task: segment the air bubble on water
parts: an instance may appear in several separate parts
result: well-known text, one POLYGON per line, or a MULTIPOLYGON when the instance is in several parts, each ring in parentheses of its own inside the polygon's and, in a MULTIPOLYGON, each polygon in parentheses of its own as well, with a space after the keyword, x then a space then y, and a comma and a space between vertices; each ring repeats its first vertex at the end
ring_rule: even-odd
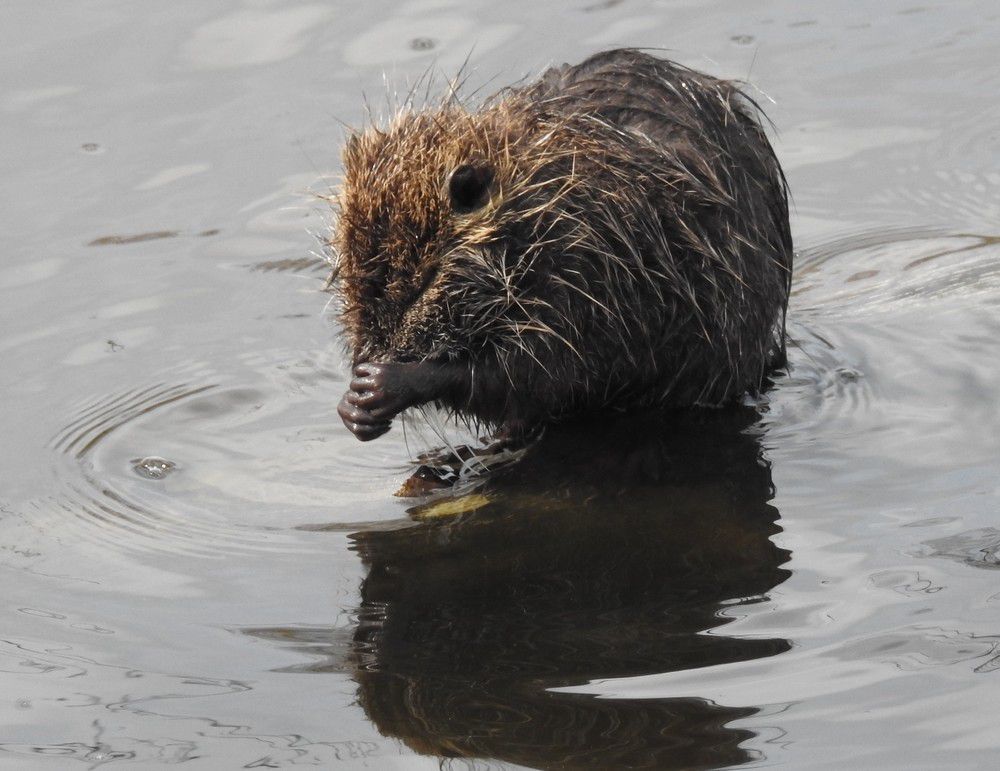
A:
POLYGON ((153 456, 149 456, 132 460, 132 468, 135 473, 144 478, 154 480, 159 480, 164 478, 168 475, 176 468, 176 464, 169 460, 159 457, 153 456))

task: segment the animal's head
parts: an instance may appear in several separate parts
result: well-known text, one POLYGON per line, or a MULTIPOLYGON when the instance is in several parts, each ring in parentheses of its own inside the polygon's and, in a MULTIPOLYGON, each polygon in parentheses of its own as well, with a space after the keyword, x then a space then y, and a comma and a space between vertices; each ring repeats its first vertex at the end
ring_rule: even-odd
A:
POLYGON ((434 109, 399 113, 385 128, 370 128, 348 138, 343 154, 343 181, 335 202, 339 214, 332 243, 337 261, 334 286, 342 301, 342 320, 355 362, 478 359, 504 360, 520 350, 538 345, 566 347, 571 344, 557 322, 550 282, 553 263, 566 255, 567 245, 584 240, 580 232, 587 226, 569 204, 580 181, 575 171, 584 153, 568 124, 508 96, 474 113, 452 103, 434 109))

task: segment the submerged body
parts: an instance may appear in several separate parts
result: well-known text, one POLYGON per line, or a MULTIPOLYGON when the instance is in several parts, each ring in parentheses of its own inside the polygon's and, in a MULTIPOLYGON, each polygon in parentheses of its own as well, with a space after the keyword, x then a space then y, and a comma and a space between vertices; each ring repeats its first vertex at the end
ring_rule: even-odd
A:
POLYGON ((400 410, 431 401, 470 419, 511 432, 580 412, 722 404, 760 387, 771 368, 781 363, 792 254, 784 176, 759 122, 757 107, 734 85, 631 49, 600 53, 578 65, 550 69, 531 86, 501 91, 475 112, 451 101, 427 110, 402 112, 386 127, 352 135, 344 151, 344 182, 336 202, 340 210, 333 242, 338 262, 332 283, 342 300, 342 321, 353 356, 354 376, 338 410, 346 425, 363 441, 382 435, 400 410))

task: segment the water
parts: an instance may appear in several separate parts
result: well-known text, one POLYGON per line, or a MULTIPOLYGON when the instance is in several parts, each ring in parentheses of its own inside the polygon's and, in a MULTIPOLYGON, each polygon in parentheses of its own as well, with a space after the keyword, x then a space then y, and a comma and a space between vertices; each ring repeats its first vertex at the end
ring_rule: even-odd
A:
POLYGON ((438 768, 581 767, 991 768, 999 745, 1000 593, 1000 164, 1000 13, 992 2, 786 2, 370 3, 363 6, 269 2, 174 3, 157 9, 97 0, 82 4, 7 3, 0 26, 1 196, 0 319, 0 562, 4 591, 0 640, 0 766, 5 768, 188 767, 438 768), (472 50, 473 86, 493 86, 618 43, 666 47, 681 61, 720 75, 751 78, 779 130, 776 145, 793 189, 796 270, 790 370, 754 409, 555 430, 517 466, 448 505, 393 498, 414 454, 441 441, 419 418, 370 445, 356 443, 334 416, 346 372, 326 307, 315 237, 327 231, 326 179, 336 172, 342 122, 363 122, 365 93, 378 113, 388 80, 403 85, 434 61, 453 72, 472 50))

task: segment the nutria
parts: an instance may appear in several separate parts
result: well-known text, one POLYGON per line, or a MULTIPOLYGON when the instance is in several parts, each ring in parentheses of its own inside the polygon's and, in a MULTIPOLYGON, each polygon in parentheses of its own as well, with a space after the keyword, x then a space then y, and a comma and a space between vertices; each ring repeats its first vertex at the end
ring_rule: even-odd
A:
POLYGON ((433 107, 401 110, 387 126, 350 135, 343 152, 344 178, 334 201, 338 214, 332 245, 336 263, 330 284, 342 300, 341 319, 353 359, 353 379, 337 411, 359 440, 371 440, 388 431, 392 418, 408 407, 432 402, 477 423, 512 433, 582 412, 723 404, 761 387, 770 370, 784 361, 784 320, 793 261, 785 178, 759 121, 760 108, 736 85, 635 50, 602 52, 577 65, 551 68, 531 85, 503 89, 474 111, 452 97, 433 107))

